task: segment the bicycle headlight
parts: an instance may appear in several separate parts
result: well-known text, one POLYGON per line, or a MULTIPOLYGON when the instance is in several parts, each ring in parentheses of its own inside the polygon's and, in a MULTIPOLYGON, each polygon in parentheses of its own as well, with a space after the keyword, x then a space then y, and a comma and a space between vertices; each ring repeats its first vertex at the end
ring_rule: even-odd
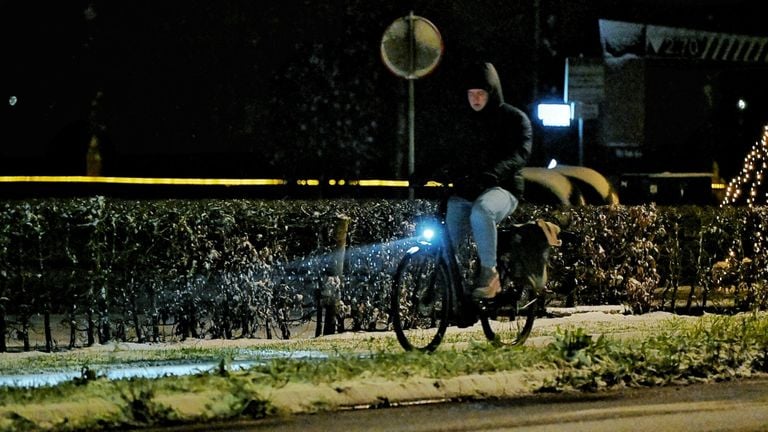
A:
POLYGON ((419 242, 426 243, 431 243, 436 240, 436 238, 439 232, 439 227, 436 226, 437 222, 433 220, 429 219, 425 219, 416 224, 416 236, 419 242))

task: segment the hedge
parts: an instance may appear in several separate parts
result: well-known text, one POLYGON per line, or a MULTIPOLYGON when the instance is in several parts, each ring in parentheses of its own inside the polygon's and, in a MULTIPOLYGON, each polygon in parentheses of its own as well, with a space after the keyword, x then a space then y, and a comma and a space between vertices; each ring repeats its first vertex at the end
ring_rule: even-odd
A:
MULTIPOLYGON (((96 197, 88 198, 0 201, 0 351, 7 351, 7 338, 19 338, 28 350, 31 318, 43 316, 48 351, 65 344, 50 337, 51 316, 65 316, 63 324, 70 329, 68 347, 111 340, 160 341, 170 336, 184 338, 289 337, 294 324, 310 323, 324 307, 332 304, 339 315, 333 331, 386 329, 389 289, 393 272, 420 215, 435 213, 436 202, 427 200, 130 200, 96 197), (334 276, 334 230, 341 214, 349 218, 343 274, 334 276)), ((562 226, 564 243, 552 257, 549 287, 570 305, 623 303, 639 314, 653 308, 671 310, 720 306, 735 311, 767 306, 768 257, 762 237, 768 224, 768 212, 763 208, 664 207, 650 206, 554 207, 523 205, 506 224, 543 217, 562 226), (730 302, 712 303, 726 291, 730 302)))

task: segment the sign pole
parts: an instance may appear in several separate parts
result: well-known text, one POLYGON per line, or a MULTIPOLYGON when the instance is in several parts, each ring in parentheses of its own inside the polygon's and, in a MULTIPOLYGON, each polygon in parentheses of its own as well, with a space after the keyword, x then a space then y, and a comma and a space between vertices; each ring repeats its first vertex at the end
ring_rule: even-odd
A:
MULTIPOLYGON (((408 110, 408 130, 409 138, 408 161, 408 166, 409 178, 415 171, 415 85, 413 79, 408 79, 409 106, 408 110)), ((409 187, 409 199, 414 199, 414 187, 409 187)))
MULTIPOLYGON (((409 179, 415 171, 415 81, 429 74, 437 67, 443 52, 443 45, 441 36, 434 24, 410 11, 408 15, 395 20, 384 33, 380 47, 382 59, 389 70, 399 77, 406 79, 408 83, 408 155, 407 166, 409 179)), ((414 199, 415 189, 409 183, 409 198, 414 199)))
POLYGON ((578 122, 578 162, 579 166, 584 166, 584 120, 579 113, 578 122))
MULTIPOLYGON (((413 75, 415 72, 415 54, 416 50, 415 43, 414 18, 413 11, 410 11, 408 18, 409 50, 409 61, 410 65, 409 70, 411 76, 407 77, 408 85, 409 104, 408 113, 409 146, 408 155, 408 170, 409 178, 414 174, 415 170, 415 87, 413 75)), ((409 187, 409 199, 414 199, 415 195, 415 191, 413 187, 409 187)))

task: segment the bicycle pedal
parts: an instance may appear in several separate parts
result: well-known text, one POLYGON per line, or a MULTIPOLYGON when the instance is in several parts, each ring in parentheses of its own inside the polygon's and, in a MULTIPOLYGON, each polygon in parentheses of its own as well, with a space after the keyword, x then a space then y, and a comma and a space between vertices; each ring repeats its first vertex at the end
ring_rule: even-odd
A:
POLYGON ((467 318, 459 320, 455 323, 458 328, 466 328, 471 327, 477 322, 478 318, 476 317, 472 319, 467 318))
POLYGON ((497 302, 495 298, 490 298, 492 299, 482 299, 477 301, 477 308, 481 311, 485 312, 489 310, 493 310, 497 308, 497 302))

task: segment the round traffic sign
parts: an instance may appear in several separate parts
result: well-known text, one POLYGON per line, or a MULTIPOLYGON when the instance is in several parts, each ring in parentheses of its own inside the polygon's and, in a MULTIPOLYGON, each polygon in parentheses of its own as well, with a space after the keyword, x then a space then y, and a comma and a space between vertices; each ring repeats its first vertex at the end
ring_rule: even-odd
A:
POLYGON ((428 20, 419 16, 411 14, 396 20, 386 29, 382 38, 380 50, 382 59, 388 69, 398 76, 408 79, 418 79, 431 73, 438 65, 442 56, 444 48, 442 38, 436 26, 428 20))

